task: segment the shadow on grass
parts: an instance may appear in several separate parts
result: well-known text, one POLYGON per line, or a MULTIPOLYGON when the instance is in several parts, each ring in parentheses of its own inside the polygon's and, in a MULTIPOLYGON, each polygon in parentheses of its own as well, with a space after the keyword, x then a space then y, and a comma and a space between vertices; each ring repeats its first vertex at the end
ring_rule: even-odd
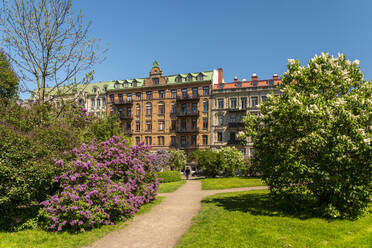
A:
POLYGON ((247 212, 253 215, 277 216, 288 217, 293 217, 301 219, 305 219, 317 217, 321 217, 314 209, 315 204, 314 201, 303 199, 301 199, 301 196, 292 196, 290 200, 283 200, 279 201, 271 199, 268 193, 246 193, 244 194, 240 194, 237 196, 228 197, 224 196, 216 196, 212 198, 208 198, 202 201, 204 203, 211 203, 223 208, 229 211, 234 211, 247 212))

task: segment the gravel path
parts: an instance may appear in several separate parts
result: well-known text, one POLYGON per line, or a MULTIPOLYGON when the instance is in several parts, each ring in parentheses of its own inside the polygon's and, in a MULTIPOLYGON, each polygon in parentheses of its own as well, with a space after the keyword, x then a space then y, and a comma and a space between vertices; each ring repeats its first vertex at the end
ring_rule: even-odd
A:
POLYGON ((153 207, 150 212, 142 215, 135 216, 124 228, 110 233, 103 238, 93 243, 90 248, 161 248, 174 247, 183 234, 188 230, 192 223, 192 218, 197 215, 201 207, 201 201, 204 197, 218 193, 245 191, 249 190, 266 189, 266 186, 227 189, 221 190, 201 190, 201 180, 189 180, 175 192, 160 194, 162 196, 166 196, 162 203, 153 207))

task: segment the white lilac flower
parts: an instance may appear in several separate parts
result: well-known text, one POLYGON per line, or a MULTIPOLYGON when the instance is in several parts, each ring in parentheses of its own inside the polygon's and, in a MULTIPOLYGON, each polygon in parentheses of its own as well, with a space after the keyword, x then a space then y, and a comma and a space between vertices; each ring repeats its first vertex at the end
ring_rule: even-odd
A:
POLYGON ((360 61, 357 59, 353 61, 352 65, 357 66, 360 64, 360 61))
POLYGON ((293 64, 295 63, 295 60, 293 59, 288 59, 288 63, 292 65, 293 64))

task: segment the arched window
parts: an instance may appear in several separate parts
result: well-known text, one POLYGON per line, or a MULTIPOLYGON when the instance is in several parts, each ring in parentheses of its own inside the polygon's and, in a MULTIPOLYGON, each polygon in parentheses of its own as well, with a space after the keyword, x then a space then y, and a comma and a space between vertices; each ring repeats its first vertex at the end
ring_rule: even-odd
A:
POLYGON ((199 81, 202 81, 203 79, 203 74, 201 73, 199 73, 197 77, 198 82, 199 81))
POLYGON ((119 83, 117 82, 114 84, 114 88, 117 89, 119 88, 119 83))
POLYGON ((149 101, 146 105, 146 115, 152 115, 152 105, 149 101))
POLYGON ((164 102, 160 102, 158 106, 158 110, 159 114, 165 114, 165 106, 164 102))
POLYGON ((137 104, 136 107, 136 115, 139 116, 140 116, 141 110, 140 104, 137 104))
POLYGON ((182 78, 179 74, 176 78, 176 82, 181 83, 182 82, 182 78))
POLYGON ((127 88, 128 86, 128 81, 125 81, 124 84, 124 88, 127 88))
POLYGON ((187 77, 187 81, 191 82, 193 79, 192 75, 190 73, 187 77))
POLYGON ((137 81, 135 80, 133 80, 132 85, 133 87, 137 87, 137 81))

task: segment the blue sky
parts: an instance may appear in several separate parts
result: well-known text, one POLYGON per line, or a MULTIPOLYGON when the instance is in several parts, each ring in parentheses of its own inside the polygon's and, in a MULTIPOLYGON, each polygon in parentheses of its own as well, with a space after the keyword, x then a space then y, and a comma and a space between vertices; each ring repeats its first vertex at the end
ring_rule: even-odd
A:
POLYGON ((218 0, 189 0, 185 1, 175 0, 164 1, 92 0, 73 1, 73 9, 83 11, 86 20, 92 20, 90 36, 101 39, 103 44, 109 44, 105 62, 95 66, 95 81, 104 81, 147 76, 154 60, 158 60, 164 74, 173 74, 223 68, 225 81, 233 81, 234 76, 249 79, 252 73, 257 73, 260 79, 270 78, 275 73, 281 75, 285 72, 288 58, 298 59, 304 64, 315 55, 325 51, 335 55, 339 52, 344 53, 350 60, 359 59, 366 79, 372 79, 372 1, 322 0, 303 1, 297 0, 226 1, 218 0))

